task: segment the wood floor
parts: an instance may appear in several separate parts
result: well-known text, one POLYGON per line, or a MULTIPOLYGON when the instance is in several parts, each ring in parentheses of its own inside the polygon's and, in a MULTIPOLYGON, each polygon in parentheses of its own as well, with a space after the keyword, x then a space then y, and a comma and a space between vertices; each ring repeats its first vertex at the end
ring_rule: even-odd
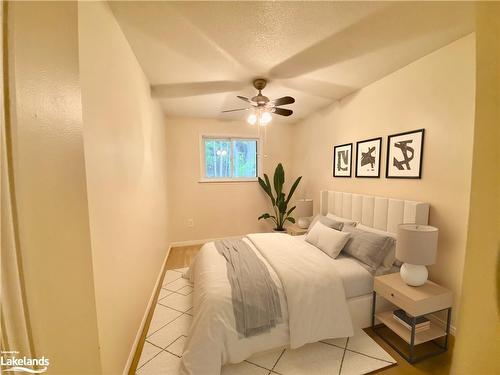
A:
MULTIPOLYGON (((369 328, 364 330, 397 361, 397 365, 377 371, 377 374, 390 375, 406 375, 429 374, 450 374, 451 359, 454 343, 454 336, 450 337, 448 352, 435 357, 432 357, 413 365, 410 364, 405 360, 384 341, 369 328)), ((193 258, 197 253, 201 247, 201 245, 188 246, 172 248, 168 258, 166 268, 169 269, 182 268, 190 265, 193 258)))

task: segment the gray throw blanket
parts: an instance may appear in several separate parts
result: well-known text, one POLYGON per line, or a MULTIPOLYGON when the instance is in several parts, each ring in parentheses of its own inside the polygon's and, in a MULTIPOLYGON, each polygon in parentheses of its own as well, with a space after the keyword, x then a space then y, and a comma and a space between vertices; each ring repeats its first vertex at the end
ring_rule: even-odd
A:
POLYGON ((216 241, 215 245, 218 251, 227 260, 227 274, 232 290, 232 299, 237 331, 241 337, 248 337, 257 335, 264 332, 269 332, 271 328, 282 322, 282 312, 277 288, 266 266, 258 257, 247 243, 242 240, 226 240, 216 241))

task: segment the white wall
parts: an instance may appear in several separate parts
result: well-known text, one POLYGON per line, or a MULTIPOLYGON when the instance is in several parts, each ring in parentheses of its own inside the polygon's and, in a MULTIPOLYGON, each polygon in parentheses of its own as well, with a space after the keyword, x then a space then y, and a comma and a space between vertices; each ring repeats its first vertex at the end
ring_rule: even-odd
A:
POLYGON ((82 92, 85 152, 95 290, 102 366, 103 374, 117 374, 123 371, 167 250, 169 242, 167 219, 166 139, 163 115, 157 102, 151 99, 149 84, 130 47, 106 2, 79 2, 80 73, 82 92))
MULTIPOLYGON (((200 152, 199 147, 200 135, 204 134, 257 135, 257 130, 243 121, 224 121, 195 118, 191 119, 167 118, 165 122, 167 127, 167 149, 169 165, 169 182, 170 222, 169 231, 174 242, 216 238, 271 230, 271 222, 256 221, 261 214, 270 210, 270 203, 257 182, 200 183, 200 152), (188 219, 193 219, 195 227, 188 227, 187 223, 188 219)), ((264 156, 262 161, 264 172, 272 178, 276 166, 279 162, 283 163, 287 180, 290 184, 291 173, 291 125, 272 121, 267 130, 267 135, 263 144, 264 156)))
POLYGON ((430 224, 440 228, 437 264, 430 267, 430 278, 452 290, 457 300, 460 292, 465 249, 471 178, 475 82, 475 35, 471 34, 422 58, 353 94, 296 125, 294 129, 294 149, 292 162, 294 173, 304 175, 303 191, 309 196, 315 198, 315 212, 319 211, 319 190, 326 189, 424 201, 431 203, 430 224), (415 180, 385 179, 385 154, 388 135, 421 128, 426 128, 422 179, 415 180), (336 145, 354 142, 382 136, 381 179, 346 178, 332 178, 333 148, 336 145))
MULTIPOLYGON (((24 280, 26 302, 35 356, 44 356, 50 360, 49 370, 50 374, 97 374, 101 372, 94 291, 93 272, 84 159, 81 97, 78 68, 78 23, 77 4, 73 2, 8 2, 8 61, 9 65, 10 121, 11 138, 6 140, 11 146, 10 163, 13 179, 9 181, 13 196, 13 224, 15 244, 22 261, 21 276, 24 280)), ((4 233, 4 222, 2 222, 2 237, 4 233)))

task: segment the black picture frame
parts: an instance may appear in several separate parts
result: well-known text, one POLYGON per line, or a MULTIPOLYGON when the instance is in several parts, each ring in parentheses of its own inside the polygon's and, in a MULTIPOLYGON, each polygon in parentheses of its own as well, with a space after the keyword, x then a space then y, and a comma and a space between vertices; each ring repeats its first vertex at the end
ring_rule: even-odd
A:
POLYGON ((348 178, 352 177, 352 157, 353 143, 345 143, 347 144, 338 145, 334 146, 333 165, 333 177, 343 177, 348 178), (337 150, 341 148, 348 148, 349 151, 348 156, 348 161, 347 165, 349 170, 348 174, 340 174, 336 173, 337 171, 336 165, 337 161, 337 150))
POLYGON ((425 130, 424 128, 395 134, 387 136, 386 165, 386 178, 403 179, 421 179, 422 175, 422 169, 424 148, 425 130), (393 139, 399 137, 403 137, 413 142, 413 140, 419 140, 419 142, 411 145, 418 148, 416 150, 412 147, 412 158, 398 161, 394 157, 391 165, 391 156, 396 148, 400 148, 400 152, 404 152, 402 148, 393 145, 397 142, 393 139), (412 169, 407 169, 405 174, 405 168, 401 169, 394 165, 395 163, 406 164, 407 168, 410 168, 410 162, 414 160, 412 164, 416 164, 415 168, 418 172, 408 173, 412 169), (413 157, 417 152, 417 158, 413 157), (394 173, 399 170, 404 172, 400 172, 394 173))
POLYGON ((356 146, 355 177, 358 178, 380 178, 381 165, 382 147, 382 137, 373 138, 364 140, 356 142, 356 146), (374 143, 378 141, 378 152, 375 157, 375 163, 377 164, 376 171, 376 175, 362 174, 367 172, 364 172, 359 169, 360 147, 364 143, 374 143))

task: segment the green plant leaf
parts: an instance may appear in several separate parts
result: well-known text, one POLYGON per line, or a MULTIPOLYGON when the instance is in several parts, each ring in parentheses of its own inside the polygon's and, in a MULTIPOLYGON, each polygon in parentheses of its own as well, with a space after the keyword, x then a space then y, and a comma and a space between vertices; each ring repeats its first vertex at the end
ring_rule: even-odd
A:
POLYGON ((302 176, 298 177, 292 186, 288 195, 288 197, 286 201, 288 203, 290 200, 295 191, 299 184, 301 180, 302 176))
POLYGON ((296 207, 297 206, 293 206, 293 207, 289 209, 286 215, 288 216, 293 212, 296 207))
POLYGON ((258 181, 261 187, 266 193, 270 198, 274 207, 275 203, 275 199, 272 193, 271 187, 268 176, 265 173, 264 175, 264 176, 266 180, 265 182, 262 178, 258 177, 258 181))
POLYGON ((281 163, 279 163, 275 170, 274 175, 274 188, 277 196, 278 196, 282 193, 284 182, 284 171, 283 167, 281 163))
POLYGON ((258 220, 264 219, 268 219, 272 216, 268 213, 266 213, 262 214, 262 215, 258 217, 258 220))
POLYGON ((291 222, 294 223, 296 222, 294 218, 292 217, 287 217, 286 221, 287 220, 291 222))

